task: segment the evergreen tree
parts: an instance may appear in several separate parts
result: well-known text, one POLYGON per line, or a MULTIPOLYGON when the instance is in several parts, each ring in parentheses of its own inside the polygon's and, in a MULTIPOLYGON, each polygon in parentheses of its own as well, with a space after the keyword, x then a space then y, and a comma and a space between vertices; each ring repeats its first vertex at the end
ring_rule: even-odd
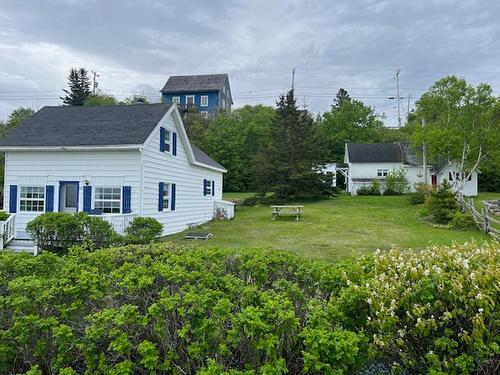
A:
POLYGON ((68 77, 69 90, 63 89, 67 96, 61 98, 66 105, 75 106, 83 106, 87 97, 91 94, 90 87, 90 79, 87 72, 85 68, 80 68, 78 69, 72 68, 68 77))
POLYGON ((314 132, 314 122, 309 112, 297 108, 296 102, 292 90, 278 99, 276 114, 272 122, 268 148, 262 155, 257 171, 258 187, 261 192, 273 192, 278 199, 315 198, 328 196, 332 194, 331 183, 324 175, 318 172, 318 149, 314 132))
POLYGON ((334 101, 333 107, 336 109, 339 109, 345 102, 349 102, 352 100, 351 99, 348 93, 345 89, 341 88, 340 88, 337 93, 335 98, 334 101))

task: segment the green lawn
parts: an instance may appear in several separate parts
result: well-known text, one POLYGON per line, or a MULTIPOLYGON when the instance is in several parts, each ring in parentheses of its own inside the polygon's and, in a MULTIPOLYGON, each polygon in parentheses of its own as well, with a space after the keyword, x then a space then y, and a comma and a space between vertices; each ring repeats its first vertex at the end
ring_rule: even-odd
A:
MULTIPOLYGON (((385 249, 393 245, 418 249, 423 248, 430 244, 449 244, 453 241, 464 242, 473 238, 481 240, 490 238, 479 231, 459 231, 433 227, 420 222, 418 212, 421 206, 411 206, 404 196, 361 196, 353 197, 344 195, 324 201, 300 203, 305 206, 303 210, 303 219, 296 223, 293 218, 280 218, 276 221, 271 220, 271 210, 268 206, 248 207, 236 207, 235 219, 231 221, 213 221, 202 226, 196 230, 212 232, 213 237, 207 241, 188 241, 183 239, 183 233, 168 238, 179 243, 191 243, 195 246, 214 246, 235 248, 248 247, 269 247, 291 251, 308 257, 333 261, 355 254, 371 252, 378 248, 385 249)), ((240 199, 252 193, 232 193, 225 195, 225 199, 240 199)), ((485 198, 481 196, 474 199, 478 202, 485 198)), ((488 199, 500 196, 488 194, 488 199)))

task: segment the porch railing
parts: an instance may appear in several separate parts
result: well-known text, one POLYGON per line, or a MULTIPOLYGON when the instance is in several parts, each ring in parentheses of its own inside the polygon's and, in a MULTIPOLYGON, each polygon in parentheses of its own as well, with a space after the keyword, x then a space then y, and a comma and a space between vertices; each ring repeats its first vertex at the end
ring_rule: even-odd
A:
POLYGON ((0 221, 0 250, 4 249, 8 242, 12 240, 15 236, 15 219, 16 215, 14 214, 10 214, 10 216, 4 221, 0 221))
POLYGON ((98 216, 109 223, 110 223, 113 228, 118 234, 123 235, 125 234, 125 230, 130 224, 138 215, 136 214, 103 214, 98 216))

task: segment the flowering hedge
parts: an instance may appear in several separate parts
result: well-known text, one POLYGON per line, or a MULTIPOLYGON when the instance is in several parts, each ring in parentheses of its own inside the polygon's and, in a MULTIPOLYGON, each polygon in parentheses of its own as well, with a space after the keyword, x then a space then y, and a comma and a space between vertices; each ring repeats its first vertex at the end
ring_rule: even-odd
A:
POLYGON ((24 254, 0 253, 0 373, 61 374, 87 373, 142 374, 156 373, 177 374, 351 374, 376 361, 417 373, 470 373, 478 369, 490 370, 499 363, 499 264, 500 244, 490 244, 432 248, 421 252, 394 250, 333 265, 307 260, 288 253, 270 250, 186 249, 177 245, 161 243, 148 246, 132 246, 100 250, 90 253, 77 249, 62 257, 49 253, 34 257, 24 254))

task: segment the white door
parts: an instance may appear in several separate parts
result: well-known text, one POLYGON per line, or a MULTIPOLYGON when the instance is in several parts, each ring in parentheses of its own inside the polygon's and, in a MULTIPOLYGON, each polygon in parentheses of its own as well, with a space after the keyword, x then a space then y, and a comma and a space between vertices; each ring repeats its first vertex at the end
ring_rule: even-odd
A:
POLYGON ((60 183, 60 212, 73 213, 77 212, 78 208, 78 183, 60 183))

